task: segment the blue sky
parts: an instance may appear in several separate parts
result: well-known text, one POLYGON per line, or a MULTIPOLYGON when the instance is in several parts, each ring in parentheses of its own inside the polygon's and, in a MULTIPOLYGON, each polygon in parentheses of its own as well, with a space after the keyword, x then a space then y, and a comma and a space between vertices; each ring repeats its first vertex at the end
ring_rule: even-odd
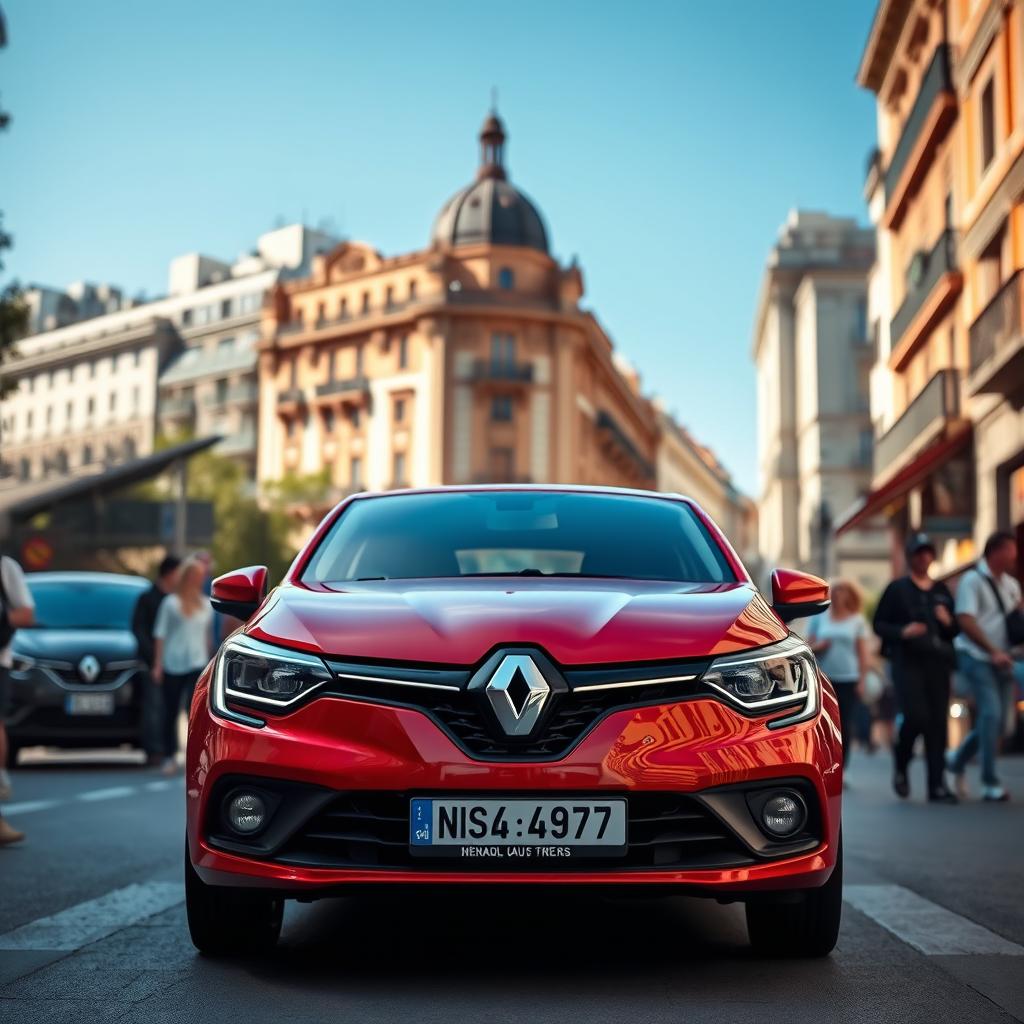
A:
POLYGON ((0 100, 15 120, 0 144, 0 204, 15 241, 4 277, 60 285, 79 279, 107 281, 153 295, 164 292, 168 259, 189 250, 232 258, 279 221, 322 221, 391 255, 425 245, 436 210, 475 173, 478 130, 495 84, 510 137, 507 152, 512 179, 537 201, 547 220, 555 254, 565 261, 577 254, 584 270, 588 303, 645 382, 732 470, 741 488, 757 492, 754 390, 750 345, 754 304, 765 257, 789 208, 799 206, 865 218, 861 191, 866 154, 874 140, 873 104, 853 81, 875 0, 734 0, 728 3, 669 2, 353 3, 321 0, 146 3, 3 0, 10 46, 0 53, 0 100))

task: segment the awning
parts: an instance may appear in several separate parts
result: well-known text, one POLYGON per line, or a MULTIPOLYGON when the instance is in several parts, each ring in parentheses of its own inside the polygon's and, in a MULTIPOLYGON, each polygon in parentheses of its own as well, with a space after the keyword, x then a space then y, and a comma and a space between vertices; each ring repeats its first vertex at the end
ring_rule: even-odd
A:
POLYGON ((218 435, 177 444, 148 455, 115 464, 99 471, 87 471, 80 474, 53 479, 36 481, 0 488, 0 538, 12 523, 26 520, 63 502, 91 495, 105 494, 122 487, 149 479, 158 475, 178 460, 186 459, 211 446, 221 439, 218 435))
POLYGON ((882 512, 892 503, 906 494, 953 455, 969 443, 972 432, 965 430, 952 437, 948 437, 929 447, 888 482, 862 498, 836 520, 835 531, 838 536, 882 512))

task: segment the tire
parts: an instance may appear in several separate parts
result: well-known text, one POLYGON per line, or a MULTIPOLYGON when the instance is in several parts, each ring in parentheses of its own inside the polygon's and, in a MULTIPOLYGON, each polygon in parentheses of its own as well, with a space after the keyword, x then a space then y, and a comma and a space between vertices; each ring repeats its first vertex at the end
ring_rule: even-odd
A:
POLYGON ((191 863, 186 842, 185 863, 185 885, 187 918, 192 943, 201 954, 214 957, 265 952, 275 947, 281 930, 284 901, 249 890, 210 886, 202 882, 191 863))
POLYGON ((817 958, 829 955, 836 945, 841 921, 843 864, 842 842, 841 838, 835 867, 827 882, 821 888, 799 891, 797 900, 791 903, 751 902, 746 905, 746 917, 750 942, 755 951, 761 955, 801 958, 817 958))

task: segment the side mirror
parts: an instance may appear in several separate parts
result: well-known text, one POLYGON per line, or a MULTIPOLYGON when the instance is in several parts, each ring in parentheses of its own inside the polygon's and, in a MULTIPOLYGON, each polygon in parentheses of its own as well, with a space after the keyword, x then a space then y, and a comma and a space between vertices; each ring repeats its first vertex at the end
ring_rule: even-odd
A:
POLYGON ((773 608, 780 618, 787 623, 793 620, 815 615, 825 611, 830 605, 829 584, 824 580, 811 574, 788 569, 775 569, 771 576, 773 608))
POLYGON ((246 621, 251 617, 262 602, 267 592, 268 569, 264 566, 250 566, 224 574, 213 581, 211 591, 211 604, 215 611, 246 621))

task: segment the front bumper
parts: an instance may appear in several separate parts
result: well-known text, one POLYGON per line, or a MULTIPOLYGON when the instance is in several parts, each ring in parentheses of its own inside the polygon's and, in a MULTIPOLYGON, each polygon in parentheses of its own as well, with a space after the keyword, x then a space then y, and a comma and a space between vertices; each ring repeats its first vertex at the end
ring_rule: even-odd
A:
POLYGON ((142 691, 144 683, 144 670, 137 666, 126 666, 104 674, 96 684, 84 684, 68 680, 73 671, 44 664, 36 664, 26 669, 7 673, 6 727, 11 740, 21 746, 37 744, 68 747, 111 743, 132 742, 140 739, 142 732, 142 691), (108 713, 75 714, 70 712, 69 696, 76 694, 102 694, 110 694, 113 709, 108 713))
POLYGON ((398 884, 476 884, 667 885, 723 896, 817 887, 827 880, 835 864, 841 811, 841 754, 834 697, 826 685, 820 714, 812 721, 774 731, 712 699, 698 699, 612 712, 600 721, 567 756, 555 762, 478 762, 460 750, 426 715, 414 710, 326 696, 256 730, 215 718, 208 709, 206 675, 197 687, 191 713, 186 776, 188 836, 191 861, 206 884, 257 887, 303 897, 359 885, 398 884), (444 863, 337 866, 224 848, 216 830, 219 798, 231 776, 319 788, 340 799, 353 794, 398 800, 410 795, 586 794, 648 800, 670 795, 704 806, 717 794, 777 782, 802 784, 814 806, 816 842, 790 855, 773 852, 723 860, 716 867, 593 865, 583 858, 520 870, 444 863))

